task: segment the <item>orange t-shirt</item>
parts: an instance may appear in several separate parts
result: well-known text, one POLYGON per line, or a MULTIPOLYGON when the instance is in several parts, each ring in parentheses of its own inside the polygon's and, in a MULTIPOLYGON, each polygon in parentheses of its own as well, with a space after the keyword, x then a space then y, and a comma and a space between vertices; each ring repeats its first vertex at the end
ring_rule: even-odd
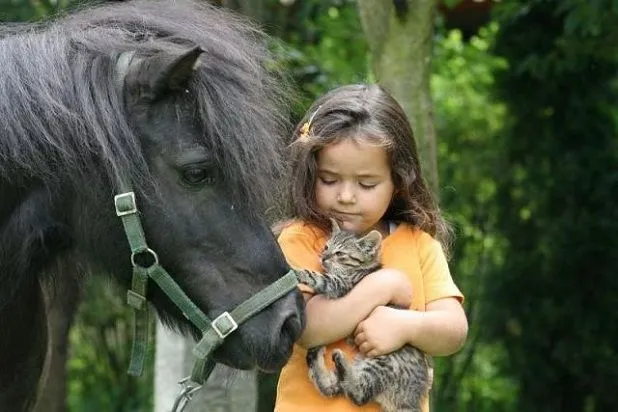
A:
MULTIPOLYGON (((383 240, 381 262, 384 267, 397 269, 408 275, 412 287, 413 295, 410 309, 424 312, 426 303, 442 298, 454 297, 462 301, 464 297, 452 280, 446 259, 439 242, 422 230, 416 229, 407 224, 401 224, 383 240)), ((333 411, 339 412, 370 411, 380 411, 379 405, 372 402, 360 408, 342 395, 330 398, 322 396, 309 378, 306 360, 306 349, 295 344, 291 358, 281 372, 278 384, 275 412, 300 412, 333 411)), ((321 271, 320 255, 324 247, 327 237, 323 231, 305 223, 295 222, 288 226, 281 232, 278 241, 291 267, 321 271)), ((343 340, 327 345, 326 362, 332 367, 331 353, 334 348, 342 348, 350 360, 357 351, 343 340)), ((311 289, 305 285, 298 285, 304 293, 312 293, 311 289)), ((424 399, 423 412, 429 411, 428 399, 424 399)))

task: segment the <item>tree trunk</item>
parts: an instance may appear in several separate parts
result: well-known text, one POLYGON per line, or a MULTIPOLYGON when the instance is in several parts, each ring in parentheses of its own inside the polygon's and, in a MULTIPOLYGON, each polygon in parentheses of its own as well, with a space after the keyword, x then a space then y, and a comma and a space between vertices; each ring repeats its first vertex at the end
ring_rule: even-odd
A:
MULTIPOLYGON (((176 334, 157 322, 155 372, 155 412, 169 412, 176 398, 180 391, 179 380, 190 375, 195 358, 192 352, 195 342, 191 339, 176 334)), ((255 372, 238 372, 219 364, 207 382, 195 395, 183 412, 248 412, 256 410, 257 389, 255 372)))
POLYGON ((405 10, 396 10, 394 1, 358 0, 358 7, 362 24, 372 56, 372 67, 376 80, 390 91, 402 106, 410 121, 414 132, 425 178, 435 194, 438 195, 438 178, 436 154, 436 140, 433 122, 433 107, 430 92, 430 79, 434 13, 436 6, 436 0, 416 0, 398 1, 397 4, 406 4, 405 10))

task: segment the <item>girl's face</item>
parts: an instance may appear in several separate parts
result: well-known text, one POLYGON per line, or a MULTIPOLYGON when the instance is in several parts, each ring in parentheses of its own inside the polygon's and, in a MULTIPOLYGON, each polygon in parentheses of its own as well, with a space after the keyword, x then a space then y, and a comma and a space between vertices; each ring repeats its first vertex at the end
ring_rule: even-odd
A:
POLYGON ((395 190, 391 175, 391 170, 386 151, 382 148, 360 140, 345 139, 339 142, 328 145, 317 153, 317 160, 318 172, 316 182, 316 200, 318 206, 323 213, 338 220, 343 229, 359 234, 364 234, 373 229, 384 230, 381 220, 388 208, 395 190))

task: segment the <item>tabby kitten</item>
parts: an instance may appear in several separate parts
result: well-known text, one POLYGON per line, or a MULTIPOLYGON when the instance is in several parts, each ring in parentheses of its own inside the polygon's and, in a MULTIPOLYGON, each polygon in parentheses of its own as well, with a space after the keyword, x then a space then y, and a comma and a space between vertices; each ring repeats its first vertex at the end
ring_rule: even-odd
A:
MULTIPOLYGON (((336 366, 336 372, 327 368, 324 358, 325 346, 320 346, 309 349, 306 357, 309 368, 309 377, 324 396, 332 396, 344 394, 360 407, 372 400, 380 404, 384 412, 421 412, 421 400, 427 395, 431 385, 432 375, 431 358, 418 349, 408 344, 393 353, 372 358, 367 358, 358 354, 350 364, 340 349, 333 350, 332 358, 336 366)), ((307 270, 297 271, 298 280, 314 289, 315 293, 324 295, 330 299, 340 298, 346 294, 364 277, 380 268, 379 259, 382 236, 376 229, 361 237, 340 229, 336 221, 331 219, 333 227, 331 236, 327 241, 321 258, 325 273, 321 274, 307 270)), ((355 344, 350 336, 348 343, 355 344)))

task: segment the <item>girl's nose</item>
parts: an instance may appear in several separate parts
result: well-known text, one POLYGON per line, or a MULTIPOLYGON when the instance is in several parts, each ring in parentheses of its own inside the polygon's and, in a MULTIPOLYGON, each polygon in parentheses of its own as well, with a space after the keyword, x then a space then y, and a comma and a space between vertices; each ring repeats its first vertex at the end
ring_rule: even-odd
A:
POLYGON ((356 199, 356 197, 353 189, 348 185, 343 185, 338 193, 337 200, 340 203, 346 204, 350 204, 355 203, 356 199))

